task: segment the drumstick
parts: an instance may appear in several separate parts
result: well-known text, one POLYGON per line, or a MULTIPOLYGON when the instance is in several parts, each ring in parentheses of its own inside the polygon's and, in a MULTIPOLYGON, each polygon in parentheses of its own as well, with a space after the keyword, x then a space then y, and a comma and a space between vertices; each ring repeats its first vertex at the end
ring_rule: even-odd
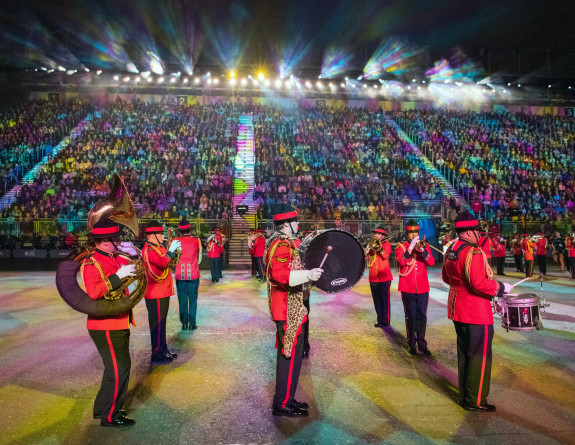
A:
POLYGON ((319 267, 320 268, 322 268, 324 263, 325 262, 327 257, 329 253, 332 249, 332 246, 328 246, 327 249, 327 251, 323 258, 323 259, 319 267))
POLYGON ((530 279, 532 277, 527 277, 523 279, 516 283, 512 285, 512 289, 513 288, 517 286, 530 279))

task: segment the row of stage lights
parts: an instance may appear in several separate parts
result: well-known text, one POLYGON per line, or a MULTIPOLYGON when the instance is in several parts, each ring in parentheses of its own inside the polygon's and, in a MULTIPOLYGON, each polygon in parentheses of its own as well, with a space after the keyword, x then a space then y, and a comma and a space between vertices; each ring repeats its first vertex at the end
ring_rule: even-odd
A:
MULTIPOLYGON (((270 88, 274 86, 278 89, 285 88, 289 90, 293 88, 302 90, 304 86, 309 90, 316 88, 321 91, 328 89, 335 93, 339 88, 351 90, 387 89, 394 88, 401 90, 422 90, 416 79, 412 79, 412 85, 402 86, 398 83, 379 80, 380 85, 363 83, 363 77, 359 76, 357 81, 351 81, 346 76, 343 83, 331 82, 318 80, 315 83, 309 80, 300 80, 292 75, 287 79, 268 79, 263 72, 259 72, 255 78, 250 75, 246 78, 238 79, 234 71, 229 71, 227 82, 228 87, 246 87, 250 84, 254 87, 263 87, 270 88)), ((218 87, 219 85, 226 86, 226 80, 222 73, 222 81, 216 76, 211 76, 210 72, 200 77, 190 77, 182 76, 181 72, 171 74, 167 76, 158 75, 155 79, 150 71, 129 75, 114 75, 113 80, 120 83, 149 84, 176 84, 180 79, 180 85, 186 86, 191 85, 199 86, 204 85, 218 87)), ((42 67, 33 71, 42 71, 52 73, 56 71, 65 72, 70 76, 78 73, 78 69, 70 70, 58 65, 57 69, 49 69, 42 67)), ((460 88, 474 84, 465 84, 448 79, 440 82, 431 82, 437 84, 452 84, 460 88)), ((522 84, 507 83, 507 86, 521 88, 522 84)), ((102 70, 94 71, 98 77, 102 74, 102 70)), ((89 73, 90 69, 84 67, 83 72, 89 73)), ((420 84, 426 84, 426 80, 422 80, 420 84)), ((554 87, 549 83, 548 89, 554 87)), ((572 86, 568 86, 569 90, 573 90, 572 86)), ((452 85, 452 90, 456 89, 452 85)), ((509 92, 504 89, 504 93, 509 92)))

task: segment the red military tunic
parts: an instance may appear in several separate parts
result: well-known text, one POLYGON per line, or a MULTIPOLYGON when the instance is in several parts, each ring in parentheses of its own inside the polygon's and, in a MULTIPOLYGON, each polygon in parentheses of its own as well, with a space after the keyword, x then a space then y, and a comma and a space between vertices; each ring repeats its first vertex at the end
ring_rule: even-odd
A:
POLYGON ((545 238, 540 238, 536 243, 536 255, 546 256, 547 252, 547 239, 545 238))
POLYGON ((207 247, 208 253, 208 258, 219 258, 220 254, 220 247, 218 244, 217 238, 214 236, 210 236, 208 239, 207 247))
POLYGON ((480 236, 479 239, 478 244, 479 246, 483 251, 488 259, 492 257, 491 252, 492 243, 491 239, 487 236, 480 236))
POLYGON ((522 253, 522 244, 521 240, 517 239, 514 239, 512 242, 512 254, 515 255, 521 255, 522 253))
POLYGON ((254 243, 254 257, 262 257, 264 256, 266 241, 265 237, 262 235, 257 237, 254 243))
MULTIPOLYGON (((127 261, 122 257, 104 252, 97 249, 91 257, 83 261, 81 277, 88 296, 94 300, 102 298, 109 290, 116 289, 121 286, 121 280, 115 274, 122 265, 126 265, 127 261)), ((126 311, 115 315, 107 316, 100 316, 88 315, 87 322, 87 328, 91 330, 118 330, 129 329, 130 317, 130 311, 126 311)))
POLYGON ((382 252, 376 252, 373 250, 369 250, 367 257, 367 263, 369 270, 369 281, 374 283, 391 281, 393 278, 389 263, 389 257, 391 254, 391 244, 387 241, 382 243, 382 252))
POLYGON ((502 296, 504 289, 503 284, 491 278, 492 272, 481 249, 458 240, 450 248, 444 258, 442 274, 443 281, 450 286, 448 301, 448 318, 454 321, 472 324, 493 325, 493 315, 491 300, 494 296, 502 296), (456 252, 464 245, 457 259, 450 259, 450 252, 456 252))
POLYGON ((575 241, 573 237, 567 237, 566 240, 566 248, 568 252, 568 256, 571 257, 575 257, 575 241))
POLYGON ((529 240, 522 240, 521 245, 524 255, 525 260, 530 261, 530 260, 534 260, 534 249, 537 245, 529 240))
POLYGON ((398 262, 400 266, 398 291, 409 293, 424 293, 430 291, 426 266, 431 266, 435 264, 429 244, 423 252, 418 252, 414 249, 411 255, 408 252, 408 248, 411 242, 407 241, 397 245, 395 253, 398 262))
POLYGON ((294 259, 297 246, 295 242, 287 237, 285 237, 275 239, 270 245, 265 259, 266 269, 266 274, 268 278, 268 292, 271 293, 270 304, 271 315, 274 321, 285 321, 287 317, 289 278, 291 270, 291 265, 294 259))
POLYGON ((505 257, 506 255, 506 244, 504 241, 503 243, 496 239, 493 239, 492 242, 493 242, 494 256, 494 257, 498 258, 505 257))
POLYGON ((168 266, 170 261, 175 255, 169 251, 162 245, 159 246, 148 241, 144 246, 142 253, 147 274, 148 282, 145 295, 145 299, 157 299, 171 297, 174 293, 173 283, 171 270, 168 266))
POLYGON ((216 235, 217 242, 219 249, 219 256, 222 256, 224 253, 224 246, 222 234, 219 231, 216 235))
POLYGON ((184 236, 177 238, 181 243, 181 252, 180 260, 175 269, 175 276, 176 280, 192 280, 200 278, 198 259, 198 254, 200 250, 200 241, 197 237, 184 236))

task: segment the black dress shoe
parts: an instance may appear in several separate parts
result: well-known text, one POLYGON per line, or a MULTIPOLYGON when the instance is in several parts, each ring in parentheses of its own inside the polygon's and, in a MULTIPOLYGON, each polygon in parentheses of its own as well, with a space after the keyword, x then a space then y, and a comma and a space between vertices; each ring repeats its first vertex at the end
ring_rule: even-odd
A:
POLYGON ((176 359, 178 356, 178 354, 173 352, 168 351, 166 354, 166 355, 171 357, 172 359, 176 359))
MULTIPOLYGON (((126 414, 127 414, 125 410, 119 410, 118 413, 122 416, 126 416, 126 414)), ((93 414, 93 419, 100 419, 101 417, 101 415, 93 414)))
POLYGON ((408 350, 411 355, 417 355, 417 351, 415 347, 409 347, 409 350, 408 350))
POLYGON ((427 348, 423 350, 420 349, 420 351, 423 355, 428 356, 432 356, 432 355, 431 351, 427 348))
POLYGON ((304 410, 308 410, 309 406, 308 403, 304 402, 299 402, 294 400, 294 405, 299 408, 304 410))
POLYGON ((165 355, 154 357, 152 357, 151 362, 154 364, 167 364, 172 362, 173 361, 172 357, 167 355, 168 354, 163 354, 165 355))
POLYGON ((273 407, 273 416, 299 417, 305 417, 309 415, 308 411, 304 409, 300 408, 294 404, 290 406, 282 407, 273 407))
POLYGON ((197 325, 194 324, 193 326, 189 327, 189 330, 194 330, 198 328, 197 325))
POLYGON ((304 351, 303 354, 303 359, 308 359, 309 357, 309 351, 304 351))
POLYGON ((468 411, 487 412, 492 412, 496 411, 496 409, 495 405, 492 405, 487 403, 484 405, 474 405, 466 404, 462 407, 468 411))
POLYGON ((183 323, 182 326, 181 330, 183 330, 184 331, 189 329, 188 325, 189 326, 187 323, 183 323))
POLYGON ((122 416, 110 422, 101 422, 101 426, 106 427, 127 427, 131 426, 135 424, 135 420, 128 417, 122 416))

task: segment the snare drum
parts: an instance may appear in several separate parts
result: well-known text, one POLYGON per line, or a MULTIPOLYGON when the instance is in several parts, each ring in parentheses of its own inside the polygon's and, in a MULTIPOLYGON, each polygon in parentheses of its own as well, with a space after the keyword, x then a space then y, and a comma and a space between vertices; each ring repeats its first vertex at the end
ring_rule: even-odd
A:
POLYGON ((323 268, 324 272, 321 277, 314 285, 327 293, 337 293, 351 288, 359 281, 365 271, 365 262, 364 251, 360 243, 355 236, 339 229, 328 229, 311 233, 303 240, 299 248, 302 263, 305 269, 318 268, 324 260, 323 268), (329 245, 332 249, 325 258, 329 245))
POLYGON ((540 312, 540 301, 538 296, 533 294, 519 294, 515 295, 507 295, 494 302, 495 311, 501 316, 501 323, 502 327, 508 330, 531 330, 535 329, 539 330, 543 328, 540 312))

